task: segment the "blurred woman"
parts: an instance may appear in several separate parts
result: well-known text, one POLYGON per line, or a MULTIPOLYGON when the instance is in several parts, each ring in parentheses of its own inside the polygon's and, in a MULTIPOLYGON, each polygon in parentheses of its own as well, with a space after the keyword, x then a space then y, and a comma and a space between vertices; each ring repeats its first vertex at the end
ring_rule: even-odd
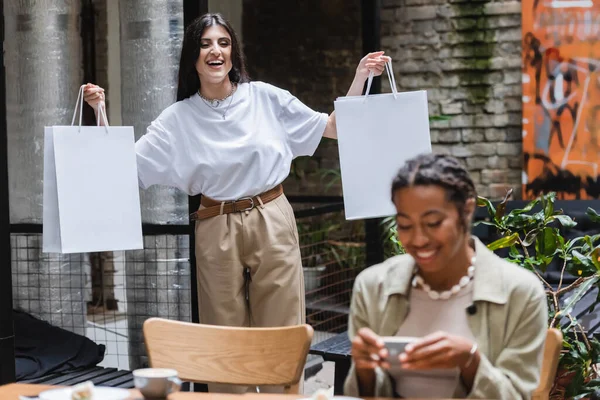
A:
POLYGON ((547 311, 546 296, 540 281, 530 272, 498 257, 469 232, 476 203, 475 185, 464 167, 453 157, 429 154, 410 159, 399 172, 392 185, 392 199, 396 207, 398 237, 407 252, 363 271, 356 279, 350 313, 349 334, 352 341, 353 365, 345 385, 346 394, 355 396, 441 398, 527 399, 538 385, 547 327, 547 311), (384 343, 386 336, 413 337, 415 341, 409 343, 400 355, 392 358, 384 343))

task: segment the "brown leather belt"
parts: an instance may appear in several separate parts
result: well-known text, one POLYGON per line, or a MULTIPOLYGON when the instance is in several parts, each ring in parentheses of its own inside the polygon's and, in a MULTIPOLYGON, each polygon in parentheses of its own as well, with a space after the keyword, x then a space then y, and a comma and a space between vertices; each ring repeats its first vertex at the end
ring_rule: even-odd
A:
POLYGON ((226 201, 222 202, 203 196, 201 199, 201 205, 205 207, 189 215, 191 220, 200 220, 224 214, 249 211, 258 206, 271 202, 283 194, 283 188, 281 184, 276 187, 254 197, 246 197, 233 201, 226 201))

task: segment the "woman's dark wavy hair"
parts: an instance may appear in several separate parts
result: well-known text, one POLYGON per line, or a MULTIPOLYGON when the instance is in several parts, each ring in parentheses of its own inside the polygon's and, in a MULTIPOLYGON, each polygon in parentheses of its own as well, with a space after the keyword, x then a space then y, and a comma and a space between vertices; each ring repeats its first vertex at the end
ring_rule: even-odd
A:
POLYGON ((469 225, 470 221, 466 221, 465 206, 469 199, 477 199, 476 189, 474 183, 465 167, 455 158, 447 155, 437 154, 422 154, 407 161, 399 171, 393 182, 391 192, 393 201, 394 193, 400 189, 422 185, 435 185, 440 186, 446 190, 448 200, 454 203, 464 224, 465 230, 469 225))
POLYGON ((195 66, 200 53, 201 39, 206 28, 216 25, 222 26, 230 34, 232 51, 231 56, 232 68, 229 74, 229 78, 232 83, 241 83, 250 81, 246 70, 245 63, 245 57, 236 33, 229 22, 220 13, 207 13, 193 21, 187 28, 184 35, 180 60, 179 71, 177 101, 185 99, 195 94, 200 89, 200 81, 195 66))

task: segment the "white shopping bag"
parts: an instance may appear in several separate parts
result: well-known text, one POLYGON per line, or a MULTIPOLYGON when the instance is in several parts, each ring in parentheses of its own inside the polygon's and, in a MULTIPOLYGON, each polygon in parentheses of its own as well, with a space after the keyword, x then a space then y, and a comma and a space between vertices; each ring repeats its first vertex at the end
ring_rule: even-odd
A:
POLYGON ((59 126, 45 127, 44 146, 43 223, 43 252, 69 253, 142 249, 143 243, 134 134, 133 127, 109 127, 101 106, 98 120, 104 118, 106 126, 81 126, 81 113, 83 106, 82 86, 79 94, 71 126, 59 126), (80 113, 79 126, 74 126, 78 103, 80 113))
POLYGON ((391 187, 393 179, 405 161, 419 154, 431 152, 427 98, 426 91, 398 93, 390 62, 385 66, 393 93, 385 94, 369 95, 373 74, 369 77, 365 96, 340 97, 334 103, 335 109, 342 183, 346 219, 350 220, 380 217, 395 215, 396 211, 391 200, 391 187))

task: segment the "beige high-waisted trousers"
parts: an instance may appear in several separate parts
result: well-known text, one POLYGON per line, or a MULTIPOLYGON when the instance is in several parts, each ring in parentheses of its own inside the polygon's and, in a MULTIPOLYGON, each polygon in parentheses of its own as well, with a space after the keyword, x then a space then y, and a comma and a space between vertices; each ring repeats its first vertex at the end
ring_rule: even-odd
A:
MULTIPOLYGON (((229 213, 197 221, 195 230, 196 240, 195 246, 198 283, 199 323, 228 326, 275 327, 301 324, 305 322, 304 285, 298 234, 293 209, 284 194, 270 202, 246 212, 229 213), (246 294, 245 276, 248 272, 250 280, 246 294)), ((255 389, 237 386, 209 384, 209 392, 243 392, 255 389)), ((283 392, 277 388, 260 387, 261 392, 283 392)))

